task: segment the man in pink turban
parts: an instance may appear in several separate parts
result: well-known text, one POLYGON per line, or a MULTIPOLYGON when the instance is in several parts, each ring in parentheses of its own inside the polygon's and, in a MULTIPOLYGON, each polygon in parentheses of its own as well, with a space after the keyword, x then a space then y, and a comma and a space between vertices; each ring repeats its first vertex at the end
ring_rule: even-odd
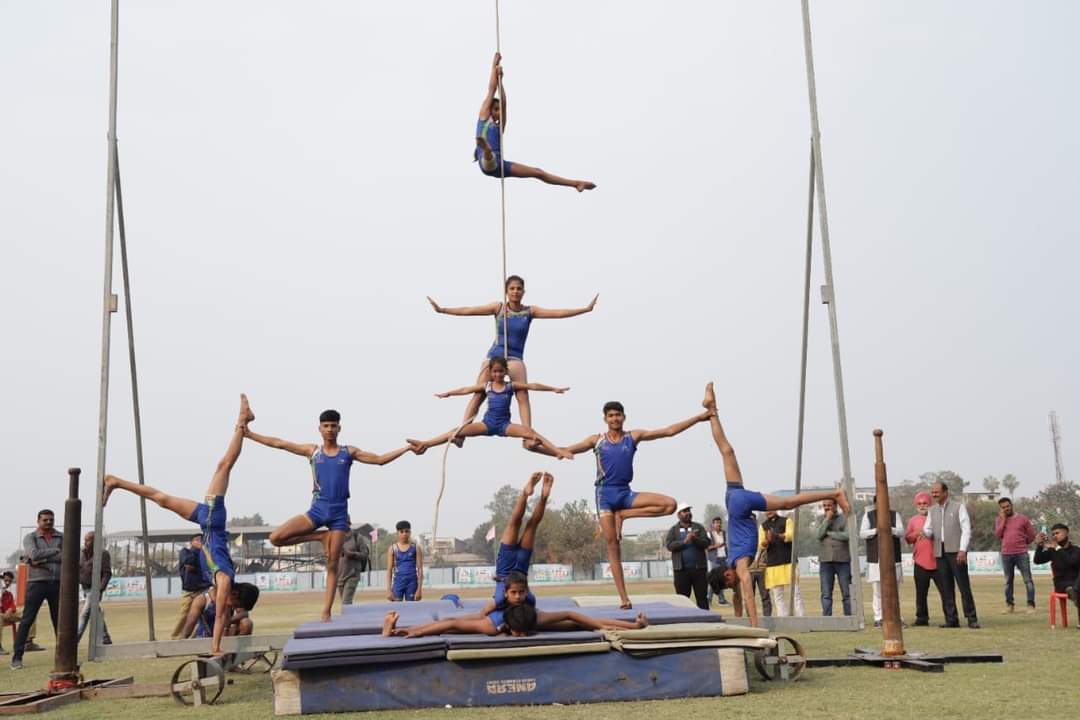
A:
POLYGON ((925 537, 922 531, 927 520, 932 496, 927 492, 920 492, 915 495, 914 502, 917 513, 908 521, 905 538, 909 545, 913 545, 914 577, 916 592, 916 613, 915 626, 929 626, 927 597, 931 580, 943 599, 942 588, 936 570, 936 563, 932 539, 925 537))

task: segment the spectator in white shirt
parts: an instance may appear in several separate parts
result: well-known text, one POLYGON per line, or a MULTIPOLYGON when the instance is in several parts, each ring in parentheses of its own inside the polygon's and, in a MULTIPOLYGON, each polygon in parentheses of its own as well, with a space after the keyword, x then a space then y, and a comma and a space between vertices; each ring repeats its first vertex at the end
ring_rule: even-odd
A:
POLYGON ((932 505, 922 534, 932 539, 942 595, 942 601, 946 619, 943 628, 958 628, 959 623, 955 599, 955 587, 959 587, 965 617, 970 629, 980 629, 967 566, 967 551, 971 536, 970 517, 963 503, 950 500, 947 486, 938 480, 931 487, 932 505))

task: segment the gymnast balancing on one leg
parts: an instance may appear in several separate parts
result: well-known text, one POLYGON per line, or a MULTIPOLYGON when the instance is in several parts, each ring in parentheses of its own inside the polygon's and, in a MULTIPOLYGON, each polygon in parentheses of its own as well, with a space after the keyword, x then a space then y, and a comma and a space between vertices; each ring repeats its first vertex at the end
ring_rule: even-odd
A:
MULTIPOLYGON (((171 496, 153 487, 123 480, 113 475, 104 476, 103 507, 114 490, 124 490, 149 500, 187 520, 198 524, 203 532, 202 552, 213 586, 213 604, 216 610, 212 639, 212 655, 221 656, 221 639, 229 623, 227 617, 233 606, 254 604, 254 600, 242 600, 251 594, 245 582, 234 585, 235 569, 229 553, 225 499, 228 488, 230 473, 240 454, 247 424, 255 419, 245 395, 241 395, 239 416, 226 451, 216 468, 206 492, 204 502, 171 496)), ((201 605, 197 609, 193 606, 184 629, 184 638, 190 633, 202 609, 201 605)), ((257 588, 253 596, 257 599, 257 588)))
POLYGON ((326 410, 319 416, 319 431, 322 438, 321 445, 291 442, 274 437, 260 435, 248 429, 244 435, 258 443, 308 458, 313 478, 313 493, 311 505, 307 512, 291 518, 272 532, 269 539, 276 547, 319 541, 325 549, 327 560, 327 582, 323 609, 321 617, 324 622, 329 622, 335 596, 338 562, 346 535, 350 529, 348 507, 350 472, 352 461, 374 465, 386 465, 411 450, 407 446, 379 455, 351 446, 339 446, 337 440, 341 429, 339 413, 335 410, 326 410), (327 527, 325 531, 316 531, 321 527, 327 527))
POLYGON ((629 488, 633 477, 633 461, 638 445, 642 442, 674 436, 709 418, 712 411, 705 411, 685 420, 657 430, 624 430, 625 414, 622 403, 613 401, 605 404, 603 410, 607 431, 602 434, 591 435, 579 442, 562 449, 574 454, 593 451, 596 457, 597 473, 595 485, 596 505, 601 530, 606 542, 610 567, 622 608, 631 608, 631 603, 626 591, 621 562, 621 547, 622 525, 625 519, 636 517, 660 517, 675 512, 675 500, 667 495, 650 492, 634 492, 629 488))
MULTIPOLYGON (((580 308, 553 309, 522 305, 525 292, 525 282, 519 275, 510 275, 505 282, 506 303, 492 303, 480 306, 445 308, 437 304, 431 297, 426 298, 437 313, 459 316, 494 316, 496 333, 495 340, 483 362, 476 381, 476 385, 485 385, 489 379, 488 361, 495 357, 507 357, 509 375, 516 388, 515 395, 518 405, 521 423, 526 428, 532 428, 531 407, 528 392, 522 386, 528 383, 527 369, 524 363, 524 351, 531 323, 535 319, 564 319, 591 312, 595 306, 598 296, 594 297, 588 305, 580 308)), ((473 394, 463 416, 463 424, 474 421, 484 397, 483 392, 473 394)), ((525 441, 527 447, 531 445, 530 441, 525 441)))
POLYGON ((646 627, 648 621, 642 612, 634 622, 597 619, 574 612, 544 612, 535 610, 536 599, 528 588, 528 570, 537 529, 543 517, 554 481, 552 474, 536 472, 530 478, 517 499, 510 519, 502 534, 496 564, 496 589, 493 597, 481 612, 463 615, 450 619, 407 628, 396 628, 398 613, 389 611, 384 620, 383 635, 414 637, 447 633, 482 633, 488 635, 507 633, 516 636, 528 635, 537 630, 622 629, 646 627), (543 486, 540 497, 520 539, 518 535, 529 498, 542 478, 543 486))
POLYGON ((709 417, 713 438, 722 456, 727 487, 725 501, 728 514, 728 562, 738 576, 737 592, 741 593, 742 603, 746 608, 752 626, 759 626, 753 594, 753 584, 749 569, 758 549, 758 527, 753 515, 754 511, 780 510, 791 510, 801 506, 832 499, 848 514, 851 508, 841 488, 830 491, 805 492, 789 497, 766 495, 745 489, 734 450, 727 438, 716 414, 716 402, 712 382, 707 385, 704 406, 711 412, 709 417))
POLYGON ((505 89, 501 82, 503 71, 501 65, 501 54, 495 53, 490 74, 488 90, 480 109, 475 133, 476 145, 473 158, 479 162, 481 171, 486 175, 496 177, 536 178, 547 184, 574 187, 579 192, 593 189, 597 186, 590 181, 569 179, 554 175, 542 169, 517 162, 503 160, 501 149, 501 134, 506 132, 507 122, 507 107, 505 89), (497 90, 500 97, 495 97, 497 90))
MULTIPOLYGON (((534 430, 511 421, 511 399, 517 386, 506 380, 507 366, 505 359, 499 356, 488 361, 492 380, 486 385, 469 386, 437 394, 439 398, 483 392, 486 396, 488 408, 481 422, 471 422, 461 427, 459 431, 451 430, 436 437, 425 441, 410 439, 405 440, 416 454, 421 454, 431 447, 446 443, 456 436, 461 438, 484 435, 491 436, 506 436, 538 441, 539 449, 561 459, 572 459, 572 454, 559 448, 534 430)), ((569 388, 559 388, 536 383, 524 383, 524 389, 538 391, 566 392, 569 388)))

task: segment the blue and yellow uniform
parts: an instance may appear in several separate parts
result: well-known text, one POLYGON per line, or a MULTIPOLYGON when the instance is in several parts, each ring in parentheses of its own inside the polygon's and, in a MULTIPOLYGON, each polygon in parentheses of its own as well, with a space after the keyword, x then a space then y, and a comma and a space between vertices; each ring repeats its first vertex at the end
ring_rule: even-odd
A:
POLYGON ((478 146, 474 152, 474 158, 478 161, 481 171, 486 175, 493 177, 511 177, 512 162, 502 160, 500 130, 490 115, 487 119, 477 119, 475 137, 483 137, 494 154, 495 160, 493 167, 484 168, 483 152, 478 146), (499 168, 501 162, 502 168, 501 176, 499 168))
POLYGON ((339 530, 346 531, 350 530, 348 507, 350 472, 353 460, 349 446, 340 446, 336 455, 330 457, 324 453, 321 446, 316 449, 310 459, 313 482, 312 504, 306 514, 316 528, 324 526, 331 530, 339 530))
MULTIPOLYGON (((497 630, 501 629, 504 623, 504 612, 509 606, 506 596, 505 578, 512 572, 519 572, 528 575, 533 549, 523 547, 519 544, 509 545, 500 543, 496 561, 496 585, 493 599, 495 603, 495 608, 488 616, 497 630)), ((528 590, 525 603, 536 606, 536 597, 528 590)))
POLYGON ((395 542, 394 549, 394 576, 391 590, 395 600, 413 601, 418 587, 417 564, 416 565, 417 549, 415 544, 410 544, 407 550, 401 551, 399 547, 395 542))
POLYGON ((492 358, 505 356, 511 359, 523 360, 524 352, 532 318, 531 306, 525 306, 519 311, 510 310, 504 303, 495 317, 496 331, 495 341, 489 350, 487 357, 492 358), (509 340, 509 346, 504 353, 504 313, 506 317, 506 329, 509 340))
POLYGON ((606 433, 602 434, 594 447, 594 453, 597 465, 597 471, 595 496, 598 515, 609 514, 630 508, 638 493, 631 490, 630 485, 633 479, 633 460, 637 449, 631 434, 627 431, 617 443, 609 441, 606 433))
POLYGON ((488 383, 486 388, 487 408, 482 420, 486 428, 486 434, 490 436, 505 436, 507 427, 511 424, 511 401, 514 395, 513 387, 511 382, 506 382, 503 392, 494 390, 492 384, 488 383))
POLYGON ((767 504, 763 494, 747 490, 740 484, 728 483, 726 492, 725 501, 728 517, 728 551, 727 562, 733 568, 740 557, 748 557, 753 561, 756 555, 758 546, 758 528, 753 512, 767 510, 767 504))
POLYGON ((203 503, 197 505, 189 520, 199 525, 202 532, 202 560, 206 571, 205 575, 211 584, 216 584, 216 577, 219 572, 225 573, 232 581, 235 577, 235 569, 229 551, 225 496, 208 496, 203 503))

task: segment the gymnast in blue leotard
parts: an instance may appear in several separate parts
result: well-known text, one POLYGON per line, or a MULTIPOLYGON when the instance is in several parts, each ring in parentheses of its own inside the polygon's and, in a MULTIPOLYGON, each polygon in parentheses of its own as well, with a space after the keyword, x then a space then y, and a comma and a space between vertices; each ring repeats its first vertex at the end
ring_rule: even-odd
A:
MULTIPOLYGON (((538 443, 537 450, 567 460, 573 456, 559 448, 533 429, 511 422, 511 400, 516 390, 549 391, 561 394, 567 392, 569 387, 555 387, 537 383, 516 383, 505 378, 508 372, 506 360, 500 355, 490 359, 487 363, 491 380, 484 384, 468 386, 436 394, 439 398, 480 393, 487 399, 488 408, 481 422, 468 422, 457 431, 456 437, 468 437, 485 435, 522 438, 534 444, 538 443)), ((425 440, 406 439, 409 446, 416 454, 421 454, 428 448, 446 443, 455 437, 455 429, 431 439, 425 440)))
POLYGON ((522 426, 532 428, 531 409, 528 393, 524 386, 528 384, 526 367, 524 363, 524 350, 532 320, 538 319, 564 319, 591 312, 594 308, 598 295, 586 306, 580 308, 562 309, 552 309, 524 305, 525 282, 519 275, 510 275, 505 284, 506 303, 497 302, 479 306, 470 306, 449 308, 440 306, 430 297, 426 298, 437 313, 459 316, 493 316, 495 324, 495 338, 482 364, 476 383, 482 389, 473 395, 463 417, 463 423, 469 423, 476 417, 481 403, 485 398, 483 391, 489 378, 488 363, 492 357, 507 357, 509 377, 514 384, 522 426), (504 338, 504 317, 507 331, 504 338))
POLYGON ((488 90, 479 112, 475 134, 476 147, 474 151, 474 160, 478 162, 482 173, 488 176, 499 178, 536 178, 548 184, 573 187, 580 192, 593 189, 597 186, 589 181, 564 178, 547 172, 543 169, 505 160, 502 155, 502 135, 506 132, 507 108, 505 89, 502 82, 503 72, 500 54, 496 53, 491 68, 488 90))

